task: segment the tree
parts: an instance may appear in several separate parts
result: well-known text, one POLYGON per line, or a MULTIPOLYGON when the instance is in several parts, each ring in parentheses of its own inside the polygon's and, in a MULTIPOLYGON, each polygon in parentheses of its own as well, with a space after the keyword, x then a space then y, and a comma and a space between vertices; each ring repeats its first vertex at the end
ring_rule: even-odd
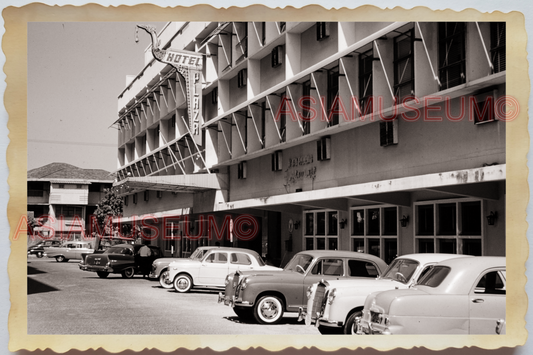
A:
MULTIPOLYGON (((104 189, 105 194, 102 200, 98 203, 94 214, 100 230, 104 231, 104 234, 112 234, 112 225, 110 225, 110 220, 114 217, 118 217, 122 216, 123 210, 123 202, 122 198, 118 196, 116 190, 111 188, 112 189, 104 189)), ((95 244, 95 250, 97 250, 100 243, 100 239, 97 234, 95 244)))

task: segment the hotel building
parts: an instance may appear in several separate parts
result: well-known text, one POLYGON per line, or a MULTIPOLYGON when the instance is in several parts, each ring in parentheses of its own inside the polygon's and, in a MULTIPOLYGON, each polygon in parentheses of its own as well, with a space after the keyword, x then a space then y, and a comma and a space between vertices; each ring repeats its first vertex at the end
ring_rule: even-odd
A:
POLYGON ((189 82, 174 66, 155 60, 150 45, 145 52, 145 65, 136 76, 128 77, 126 86, 118 99, 118 151, 117 188, 124 201, 124 216, 119 222, 136 224, 169 256, 187 256, 199 245, 231 245, 253 249, 269 257, 274 264, 285 264, 295 252, 310 249, 352 250, 374 254, 389 262, 398 255, 417 252, 442 252, 478 255, 505 255, 505 221, 506 141, 505 117, 500 117, 505 100, 506 70, 505 23, 471 22, 169 22, 157 35, 160 49, 201 53, 201 92, 193 104, 189 82), (200 115, 191 118, 191 105, 200 105, 200 115))

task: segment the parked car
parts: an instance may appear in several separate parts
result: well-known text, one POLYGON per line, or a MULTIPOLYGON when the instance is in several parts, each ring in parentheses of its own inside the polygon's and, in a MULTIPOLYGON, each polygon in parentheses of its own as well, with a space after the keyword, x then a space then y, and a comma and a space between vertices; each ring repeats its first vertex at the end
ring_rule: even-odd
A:
POLYGON ((431 266, 443 260, 466 256, 454 254, 438 254, 428 253, 426 254, 409 254, 396 258, 382 275, 375 279, 327 280, 322 280, 311 287, 308 291, 307 312, 300 310, 299 319, 305 318, 306 324, 309 325, 314 323, 322 333, 330 333, 337 329, 341 330, 346 334, 356 333, 359 320, 360 320, 366 297, 372 292, 379 291, 408 288, 416 282, 429 270, 431 266))
POLYGON ((84 262, 79 264, 80 270, 96 272, 100 278, 105 278, 111 273, 117 273, 121 274, 123 278, 131 278, 137 273, 149 274, 151 263, 162 255, 160 248, 156 246, 147 246, 150 251, 150 256, 141 257, 141 248, 145 245, 141 244, 119 244, 108 248, 102 253, 94 253, 85 256, 84 262))
POLYGON ((211 249, 219 248, 215 246, 202 246, 204 247, 199 247, 187 258, 160 258, 153 261, 151 271, 149 277, 158 279, 161 286, 166 289, 170 289, 173 288, 173 280, 169 278, 169 271, 168 267, 171 262, 176 261, 182 259, 197 260, 201 260, 205 254, 211 249))
POLYGON ((305 308, 307 300, 306 291, 309 286, 323 279, 357 279, 369 278, 373 279, 381 275, 388 265, 376 256, 362 253, 346 251, 313 250, 299 252, 292 258, 281 272, 246 271, 228 275, 226 283, 225 293, 219 295, 219 301, 231 307, 240 318, 254 318, 261 324, 276 324, 282 319, 284 312, 298 312, 299 308, 305 308))
POLYGON ((366 334, 505 334, 506 295, 506 264, 505 257, 472 257, 446 260, 435 265, 416 285, 409 289, 385 291, 373 293, 367 297, 361 321, 361 333, 366 334))
POLYGON ((71 241, 63 243, 63 246, 57 247, 50 246, 46 251, 45 254, 48 258, 55 258, 57 262, 67 262, 71 259, 82 259, 81 253, 91 253, 94 251, 93 248, 92 243, 84 241, 71 241))
POLYGON ((38 258, 42 258, 49 247, 60 247, 62 242, 58 240, 45 240, 33 245, 29 247, 28 248, 28 252, 27 250, 28 255, 36 255, 38 258))
POLYGON ((282 269, 272 266, 266 265, 258 253, 252 250, 242 248, 222 247, 208 247, 206 252, 202 247, 197 254, 193 253, 194 258, 186 258, 178 259, 170 263, 168 267, 169 272, 168 277, 172 281, 174 289, 178 292, 182 293, 190 291, 192 287, 215 288, 224 288, 226 277, 229 273, 234 273, 238 270, 262 270, 270 272, 278 272, 282 269), (203 252, 203 256, 199 255, 203 252))

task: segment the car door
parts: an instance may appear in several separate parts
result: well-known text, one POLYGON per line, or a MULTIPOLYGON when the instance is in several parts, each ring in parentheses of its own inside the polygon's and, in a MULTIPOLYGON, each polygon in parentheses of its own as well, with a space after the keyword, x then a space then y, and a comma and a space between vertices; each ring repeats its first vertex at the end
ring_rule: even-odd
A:
POLYGON ((76 249, 77 245, 73 243, 69 243, 65 245, 67 246, 63 252, 64 257, 68 259, 75 259, 76 257, 76 249))
POLYGON ((201 285, 218 286, 223 286, 225 278, 229 272, 228 253, 223 251, 214 251, 209 254, 205 257, 201 263, 198 278, 197 284, 201 285))
POLYGON ((475 287, 471 291, 469 297, 469 313, 470 318, 469 331, 470 334, 502 334, 505 330, 505 317, 506 297, 505 274, 505 270, 489 270, 479 277, 475 287))
POLYGON ((238 270, 244 271, 253 269, 253 264, 251 258, 248 254, 239 252, 231 252, 230 255, 228 273, 234 273, 238 270))

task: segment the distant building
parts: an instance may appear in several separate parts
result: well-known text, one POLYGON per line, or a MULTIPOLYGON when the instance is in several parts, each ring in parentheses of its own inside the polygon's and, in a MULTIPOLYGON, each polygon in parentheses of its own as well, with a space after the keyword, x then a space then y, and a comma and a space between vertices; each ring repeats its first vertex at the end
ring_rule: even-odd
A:
POLYGON ((186 256, 198 245, 218 243, 211 238, 213 225, 201 221, 210 215, 220 229, 227 220, 236 224, 241 216, 258 234, 250 241, 230 233, 221 243, 252 248, 281 264, 296 252, 309 249, 338 249, 372 253, 389 262, 397 255, 416 252, 442 252, 479 255, 505 255, 506 126, 496 115, 506 93, 505 22, 378 22, 171 22, 157 35, 161 50, 191 51, 202 57, 200 61, 191 55, 171 55, 175 65, 201 65, 200 79, 202 86, 199 94, 174 66, 156 61, 149 46, 146 51, 144 68, 128 82, 118 99, 118 165, 116 186, 125 201, 123 222, 139 226, 143 217, 148 225, 142 225, 167 254, 186 256), (191 116, 191 101, 187 100, 193 91, 200 112, 191 116), (185 238, 187 230, 199 238, 185 238))
POLYGON ((52 230, 54 234, 53 239, 62 239, 79 240, 85 232, 89 230, 90 217, 94 212, 97 204, 104 196, 104 189, 112 187, 114 176, 110 172, 99 169, 84 169, 65 163, 53 163, 27 171, 27 206, 28 216, 36 219, 44 226, 36 228, 38 232, 45 237, 51 237, 52 230))

